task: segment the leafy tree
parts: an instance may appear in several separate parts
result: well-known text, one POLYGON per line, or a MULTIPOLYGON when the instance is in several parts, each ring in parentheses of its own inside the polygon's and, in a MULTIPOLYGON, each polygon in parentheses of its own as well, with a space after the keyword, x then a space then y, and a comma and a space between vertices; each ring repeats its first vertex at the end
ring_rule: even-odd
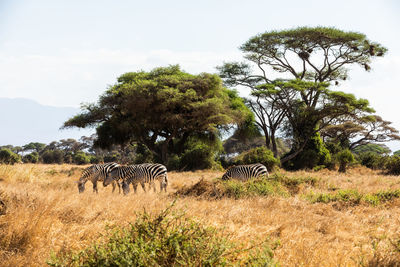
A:
POLYGON ((90 163, 90 157, 83 152, 83 151, 79 151, 75 153, 73 157, 73 162, 76 164, 81 165, 90 163))
POLYGON ((41 157, 44 163, 49 164, 57 163, 58 164, 62 164, 64 161, 64 152, 61 150, 56 149, 54 150, 48 150, 44 151, 41 157))
POLYGON ((21 157, 17 154, 13 152, 9 149, 5 148, 1 148, 3 149, 0 149, 0 164, 8 164, 12 165, 21 161, 21 157))
POLYGON ((398 150, 392 153, 395 155, 396 155, 400 156, 400 150, 398 150))
POLYGON ((223 129, 227 129, 234 124, 244 121, 246 117, 253 116, 236 92, 223 87, 221 81, 217 75, 205 74, 193 75, 181 71, 178 65, 162 68, 156 68, 149 72, 140 71, 127 73, 119 77, 117 83, 109 88, 100 98, 98 103, 82 106, 82 113, 77 115, 65 122, 63 127, 87 127, 92 126, 96 127, 97 135, 96 146, 107 148, 115 144, 121 145, 138 143, 146 146, 160 162, 167 163, 169 147, 173 144, 173 139, 179 139, 182 145, 192 136, 200 133, 213 132, 223 129))
POLYGON ((336 156, 339 162, 339 172, 345 173, 347 170, 347 165, 355 160, 354 156, 351 152, 351 151, 347 149, 339 152, 336 156))
POLYGON ((36 142, 32 142, 30 143, 29 143, 23 146, 23 151, 25 152, 34 151, 38 153, 39 153, 47 146, 43 143, 36 142))
POLYGON ((379 155, 386 155, 390 154, 391 151, 386 145, 382 144, 377 144, 369 143, 371 144, 367 144, 358 146, 351 151, 355 153, 356 154, 369 153, 373 153, 379 155))
POLYGON ((39 156, 38 152, 35 151, 31 153, 23 156, 22 161, 25 163, 35 163, 39 162, 39 156))
MULTIPOLYGON (((258 121, 262 129, 268 129, 269 133, 265 136, 272 141, 279 130, 284 131, 293 138, 293 150, 280 161, 283 163, 296 157, 303 151, 307 153, 318 148, 311 144, 310 140, 317 138, 317 134, 333 120, 345 116, 355 117, 359 111, 374 112, 369 108, 366 100, 358 100, 350 94, 328 90, 328 86, 333 82, 335 85, 348 78, 348 67, 354 65, 361 65, 366 71, 370 70, 370 62, 372 58, 382 56, 386 53, 387 49, 377 43, 369 41, 364 34, 353 32, 345 32, 334 28, 320 27, 301 27, 295 29, 262 33, 249 39, 240 49, 244 52, 246 61, 241 63, 237 62, 227 63, 219 67, 220 75, 228 86, 246 86, 252 90, 252 95, 257 99, 250 102, 255 112, 263 115, 265 119, 257 114, 258 121), (335 106, 339 104, 339 110, 335 111, 335 106)), ((316 155, 321 152, 315 151, 316 155)))
MULTIPOLYGON (((364 146, 373 143, 382 143, 394 140, 400 140, 399 131, 391 126, 391 122, 383 120, 380 116, 374 115, 365 115, 361 116, 356 114, 356 116, 350 116, 338 117, 335 122, 333 122, 321 131, 322 136, 329 142, 337 143, 341 148, 355 151, 360 146, 364 146)), ((388 153, 390 153, 389 149, 388 153)))

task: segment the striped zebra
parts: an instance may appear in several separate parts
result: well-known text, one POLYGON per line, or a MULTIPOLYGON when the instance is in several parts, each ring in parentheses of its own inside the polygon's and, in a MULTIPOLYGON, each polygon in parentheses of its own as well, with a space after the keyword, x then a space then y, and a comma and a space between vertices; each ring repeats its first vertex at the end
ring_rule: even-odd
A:
POLYGON ((267 169, 263 164, 257 163, 258 164, 245 165, 241 165, 230 167, 222 177, 223 180, 227 180, 232 178, 235 179, 243 180, 247 180, 251 178, 256 178, 260 176, 269 176, 267 169))
MULTIPOLYGON (((112 170, 120 165, 116 163, 106 163, 104 164, 96 164, 89 167, 84 170, 79 180, 78 182, 77 180, 79 194, 80 193, 84 192, 85 188, 85 183, 89 180, 92 182, 93 186, 93 192, 94 192, 98 193, 97 184, 98 181, 103 181, 106 177, 108 172, 112 171, 112 170)), ((116 184, 114 181, 112 184, 113 188, 112 192, 114 192, 116 184)), ((120 184, 117 183, 119 191, 120 193, 120 184)))
POLYGON ((129 188, 129 184, 133 184, 134 192, 136 193, 139 182, 146 193, 145 183, 149 183, 149 188, 153 187, 155 193, 156 191, 155 180, 159 180, 160 184, 160 192, 164 189, 165 193, 168 184, 167 171, 165 166, 161 164, 154 164, 146 163, 144 164, 133 165, 125 166, 120 166, 115 168, 110 172, 108 174, 106 178, 103 182, 103 185, 106 186, 114 181, 120 182, 122 179, 122 187, 124 194, 128 194, 130 190, 129 188))

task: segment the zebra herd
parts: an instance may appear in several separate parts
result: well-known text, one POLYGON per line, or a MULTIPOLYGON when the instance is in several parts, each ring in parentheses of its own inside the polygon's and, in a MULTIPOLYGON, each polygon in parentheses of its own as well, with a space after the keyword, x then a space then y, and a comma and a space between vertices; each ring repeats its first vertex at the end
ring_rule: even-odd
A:
MULTIPOLYGON (((112 184, 113 188, 112 192, 114 192, 117 185, 120 194, 121 186, 125 195, 130 192, 130 185, 131 183, 136 194, 138 183, 146 193, 145 183, 149 183, 149 190, 152 186, 156 193, 155 180, 158 180, 160 184, 160 191, 167 191, 168 180, 167 169, 164 165, 158 164, 148 163, 124 166, 117 163, 106 163, 104 164, 95 164, 85 169, 77 182, 79 194, 85 191, 85 183, 90 180, 93 185, 93 192, 98 193, 97 182, 103 182, 103 187, 112 184)), ((242 165, 230 167, 222 177, 223 180, 233 179, 246 180, 263 176, 269 177, 267 169, 263 164, 257 163, 258 164, 242 165)))
POLYGON ((145 187, 145 183, 149 183, 150 187, 153 187, 154 191, 156 191, 155 184, 155 180, 159 180, 160 184, 160 191, 164 189, 165 193, 168 183, 167 170, 165 166, 161 164, 152 164, 148 163, 142 164, 124 166, 117 163, 107 163, 103 164, 96 164, 89 167, 84 170, 78 182, 77 180, 79 194, 85 191, 85 183, 90 180, 93 185, 93 192, 98 193, 97 182, 103 182, 103 187, 112 184, 113 188, 112 192, 114 192, 116 186, 118 186, 120 194, 120 188, 122 187, 124 195, 130 192, 129 186, 131 183, 136 194, 137 186, 140 183, 144 191, 146 191, 145 187))

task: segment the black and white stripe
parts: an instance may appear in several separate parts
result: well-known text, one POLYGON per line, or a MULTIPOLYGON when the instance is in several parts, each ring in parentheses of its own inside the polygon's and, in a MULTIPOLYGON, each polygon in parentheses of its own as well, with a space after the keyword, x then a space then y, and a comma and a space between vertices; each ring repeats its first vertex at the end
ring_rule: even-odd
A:
POLYGON ((223 180, 227 180, 233 178, 231 179, 247 180, 251 178, 256 178, 261 176, 265 176, 268 177, 268 173, 267 168, 262 164, 258 163, 256 164, 246 165, 242 165, 234 166, 228 169, 224 175, 222 177, 223 180))
POLYGON ((124 194, 130 193, 129 184, 132 184, 136 194, 137 186, 140 183, 144 191, 146 191, 145 187, 145 183, 149 183, 153 188, 155 193, 156 190, 155 185, 155 180, 159 180, 160 184, 160 191, 164 190, 166 193, 166 188, 168 184, 167 171, 166 167, 161 164, 153 164, 147 163, 143 164, 124 166, 120 166, 114 169, 108 173, 107 178, 103 182, 104 187, 114 181, 122 182, 122 186, 124 194))
MULTIPOLYGON (((89 167, 84 170, 79 180, 78 182, 77 180, 79 193, 80 193, 84 192, 85 188, 85 184, 89 179, 93 184, 93 192, 94 192, 98 193, 97 184, 98 181, 104 181, 108 173, 120 165, 116 163, 106 163, 104 164, 96 164, 89 167)), ((116 184, 118 185, 119 191, 120 193, 120 185, 117 183, 113 182, 112 184, 113 188, 112 192, 114 192, 116 184)))

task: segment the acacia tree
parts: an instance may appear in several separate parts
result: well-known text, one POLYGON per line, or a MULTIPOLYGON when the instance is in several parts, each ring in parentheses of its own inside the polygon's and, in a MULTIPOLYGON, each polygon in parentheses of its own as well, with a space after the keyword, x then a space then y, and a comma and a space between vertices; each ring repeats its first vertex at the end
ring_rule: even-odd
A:
POLYGON ((146 146, 162 163, 167 163, 169 147, 180 148, 180 144, 174 144, 174 140, 184 143, 193 136, 216 132, 221 129, 227 129, 231 126, 253 116, 236 92, 223 87, 222 82, 218 76, 204 73, 198 75, 194 75, 181 71, 178 65, 163 68, 156 68, 149 72, 142 71, 126 73, 119 77, 117 83, 109 88, 100 98, 97 104, 90 104, 82 107, 82 113, 77 115, 65 122, 63 127, 87 127, 92 126, 96 127, 97 135, 96 145, 103 148, 107 148, 114 144, 138 143, 146 146))
POLYGON ((339 118, 333 123, 327 127, 321 132, 321 136, 329 142, 337 144, 340 148, 353 150, 360 146, 362 146, 371 143, 383 143, 395 140, 400 140, 399 131, 391 126, 391 122, 383 120, 380 116, 374 115, 366 115, 353 118, 343 117, 345 118, 339 118))
MULTIPOLYGON (((239 48, 243 51, 246 62, 238 62, 226 63, 219 68, 220 75, 228 86, 245 86, 251 89, 254 95, 259 95, 262 88, 268 89, 264 96, 262 105, 266 111, 271 111, 272 104, 278 99, 286 98, 282 103, 291 103, 295 105, 282 105, 277 109, 283 109, 286 118, 281 121, 289 124, 288 130, 292 133, 294 146, 290 154, 280 162, 284 162, 296 156, 309 144, 311 139, 320 138, 316 134, 322 129, 320 125, 322 121, 330 121, 335 117, 323 110, 321 103, 326 103, 326 90, 320 90, 321 86, 327 88, 332 81, 336 86, 340 81, 348 79, 348 66, 361 65, 366 71, 370 70, 371 58, 383 56, 386 52, 386 48, 377 43, 369 41, 364 34, 353 32, 345 32, 334 28, 322 27, 301 27, 296 29, 280 31, 274 31, 263 33, 251 38, 239 48), (302 85, 300 91, 298 85, 294 84, 291 79, 295 80, 299 85, 301 81, 307 81, 309 88, 302 85), (278 87, 287 87, 284 91, 276 89, 278 81, 278 87), (285 81, 289 82, 289 86, 282 85, 285 81), (324 113, 326 117, 321 117, 324 113), (277 82, 276 77, 280 78, 277 82)), ((339 103, 342 95, 345 102, 350 99, 343 93, 337 92, 335 103, 339 103)), ((277 122, 273 120, 265 120, 265 127, 277 128, 270 121, 277 122)), ((268 119, 276 112, 263 112, 268 119)), ((340 113, 334 113, 335 116, 344 116, 340 113)), ((333 90, 327 95, 334 96, 333 90)), ((330 103, 327 107, 332 110, 330 103)), ((278 127, 282 129, 282 123, 278 127)))

